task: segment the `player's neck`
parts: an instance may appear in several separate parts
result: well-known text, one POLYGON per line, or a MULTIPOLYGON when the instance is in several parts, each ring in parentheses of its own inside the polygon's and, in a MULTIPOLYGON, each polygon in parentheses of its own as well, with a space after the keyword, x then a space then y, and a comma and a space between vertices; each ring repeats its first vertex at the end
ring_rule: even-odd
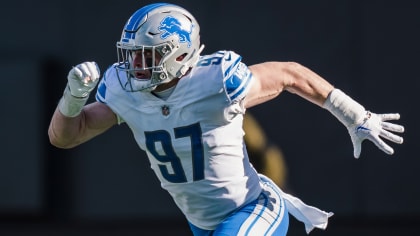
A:
POLYGON ((155 96, 159 97, 160 99, 167 100, 169 97, 173 92, 176 86, 175 85, 173 86, 168 88, 164 90, 156 91, 156 90, 152 92, 155 96))
POLYGON ((164 91, 171 88, 174 88, 180 79, 181 78, 176 78, 170 81, 170 82, 158 85, 154 91, 152 92, 158 93, 162 91, 164 91))

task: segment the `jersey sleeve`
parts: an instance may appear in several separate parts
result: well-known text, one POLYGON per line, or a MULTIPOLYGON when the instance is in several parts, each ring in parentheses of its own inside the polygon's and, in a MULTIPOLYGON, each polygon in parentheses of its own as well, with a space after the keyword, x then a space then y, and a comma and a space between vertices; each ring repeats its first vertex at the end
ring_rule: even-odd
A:
POLYGON ((106 104, 106 98, 107 88, 106 79, 108 76, 110 72, 110 68, 108 68, 104 74, 101 80, 99 81, 95 98, 96 100, 97 101, 106 104))
MULTIPOLYGON (((110 76, 111 70, 113 70, 111 66, 110 68, 107 69, 107 70, 104 74, 98 85, 96 94, 95 99, 99 102, 107 105, 107 100, 106 102, 108 88, 107 85, 107 77, 110 76)), ((125 122, 118 114, 118 113, 113 112, 116 114, 118 122, 118 124, 121 124, 125 122)))
POLYGON ((231 51, 226 51, 222 62, 222 66, 224 75, 224 87, 229 98, 232 103, 235 103, 242 100, 247 94, 251 86, 253 81, 253 77, 251 72, 246 64, 241 61, 243 57, 231 51))

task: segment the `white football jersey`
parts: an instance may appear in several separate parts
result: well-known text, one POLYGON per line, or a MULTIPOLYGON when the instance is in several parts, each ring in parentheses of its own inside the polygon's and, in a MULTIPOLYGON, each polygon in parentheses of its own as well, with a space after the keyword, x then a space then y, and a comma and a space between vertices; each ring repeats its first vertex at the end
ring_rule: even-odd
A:
POLYGON ((227 216, 237 208, 257 198, 261 191, 258 174, 249 161, 243 139, 244 132, 242 128, 243 116, 246 109, 241 105, 241 101, 248 92, 253 80, 252 75, 247 66, 241 62, 241 57, 233 52, 229 51, 220 51, 213 54, 201 57, 196 66, 185 76, 181 79, 168 99, 163 100, 148 92, 127 92, 122 89, 118 76, 122 81, 127 80, 126 72, 119 72, 112 66, 106 71, 98 87, 96 99, 107 105, 130 127, 138 144, 147 154, 152 168, 159 179, 163 188, 169 192, 177 205, 191 223, 201 228, 212 230, 227 216))

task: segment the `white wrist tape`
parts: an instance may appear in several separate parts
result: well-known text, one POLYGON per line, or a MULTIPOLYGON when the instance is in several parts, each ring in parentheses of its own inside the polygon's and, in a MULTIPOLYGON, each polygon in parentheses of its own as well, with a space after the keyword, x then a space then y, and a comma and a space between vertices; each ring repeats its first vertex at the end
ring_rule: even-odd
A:
POLYGON ((81 98, 73 96, 70 91, 69 86, 66 86, 62 97, 59 102, 58 107, 59 111, 65 116, 70 117, 74 117, 80 114, 89 97, 90 96, 88 96, 81 98))
POLYGON ((347 127, 349 127, 360 122, 365 117, 366 111, 364 107, 355 101, 339 89, 334 89, 329 95, 323 105, 324 108, 328 110, 341 122, 347 127))

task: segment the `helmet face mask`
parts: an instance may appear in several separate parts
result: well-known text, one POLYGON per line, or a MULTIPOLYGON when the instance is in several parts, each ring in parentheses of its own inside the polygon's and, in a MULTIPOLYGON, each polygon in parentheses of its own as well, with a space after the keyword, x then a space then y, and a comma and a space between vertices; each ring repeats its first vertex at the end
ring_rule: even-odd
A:
POLYGON ((118 52, 118 64, 117 69, 126 72, 127 76, 127 80, 123 86, 124 89, 131 92, 138 91, 150 91, 155 89, 157 85, 164 83, 169 79, 165 70, 162 58, 170 53, 172 50, 169 45, 148 46, 130 47, 129 48, 125 47, 118 42, 117 44, 118 52), (141 67, 136 66, 135 61, 136 56, 141 58, 141 67), (137 74, 145 74, 150 76, 146 78, 142 78, 137 74))
POLYGON ((191 14, 181 7, 171 4, 158 3, 145 6, 134 13, 127 22, 122 33, 121 39, 117 44, 118 63, 117 70, 126 72, 127 78, 123 83, 120 77, 120 82, 123 88, 127 91, 133 92, 138 91, 152 91, 160 84, 168 82, 175 78, 182 77, 196 63, 203 48, 200 44, 199 31, 199 25, 191 14), (136 62, 141 61, 141 67, 135 64, 134 55, 142 59, 137 58, 136 62), (149 75, 147 78, 138 75, 149 75))

